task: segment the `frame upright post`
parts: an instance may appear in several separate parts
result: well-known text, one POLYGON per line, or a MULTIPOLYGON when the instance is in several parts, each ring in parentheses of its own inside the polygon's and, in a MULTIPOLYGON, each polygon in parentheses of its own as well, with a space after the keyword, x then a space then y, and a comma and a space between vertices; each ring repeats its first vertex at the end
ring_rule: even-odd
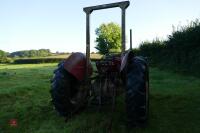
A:
POLYGON ((87 13, 86 16, 86 80, 88 77, 88 70, 90 62, 89 58, 90 60, 90 13, 87 13))
POLYGON ((122 20, 121 25, 121 39, 122 43, 121 41, 122 45, 121 48, 122 46, 122 54, 124 54, 126 47, 125 32, 126 34, 125 27, 125 17, 126 13, 125 15, 126 11, 125 8, 121 8, 122 13, 122 17, 121 22, 122 20))

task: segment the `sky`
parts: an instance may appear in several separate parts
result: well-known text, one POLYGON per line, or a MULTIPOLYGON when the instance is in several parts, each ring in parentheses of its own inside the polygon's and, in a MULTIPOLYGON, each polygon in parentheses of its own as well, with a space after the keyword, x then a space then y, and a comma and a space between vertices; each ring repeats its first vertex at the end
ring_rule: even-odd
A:
MULTIPOLYGON (((83 11, 83 7, 116 2, 120 2, 118 0, 49 0, 0 0, 0 49, 9 52, 17 51, 21 50, 40 49, 42 48, 49 49, 53 52, 59 51, 62 52, 85 52, 85 44, 86 23, 85 14, 83 11)), ((156 38, 165 39, 172 33, 172 26, 184 25, 188 24, 191 20, 200 19, 200 0, 130 0, 130 5, 126 11, 126 47, 129 48, 129 30, 132 29, 133 39, 133 47, 138 47, 141 42, 149 40, 150 41, 156 38)), ((121 25, 121 8, 113 8, 93 12, 91 16, 91 51, 95 51, 95 29, 103 23, 115 22, 121 25)))

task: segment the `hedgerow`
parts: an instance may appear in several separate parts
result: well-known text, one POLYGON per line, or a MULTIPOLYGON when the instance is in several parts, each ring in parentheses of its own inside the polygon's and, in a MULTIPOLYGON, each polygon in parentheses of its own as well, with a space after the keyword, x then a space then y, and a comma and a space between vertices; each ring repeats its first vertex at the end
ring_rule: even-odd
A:
MULTIPOLYGON (((14 60, 14 62, 12 63, 17 64, 33 64, 48 63, 58 63, 64 60, 64 58, 29 58, 27 59, 18 59, 14 60)), ((91 61, 96 61, 100 59, 98 59, 91 59, 91 61)))
POLYGON ((186 73, 198 76, 200 76, 200 27, 200 23, 197 19, 196 21, 192 22, 186 26, 182 26, 177 30, 172 32, 172 35, 169 35, 167 40, 165 41, 155 40, 151 42, 144 42, 142 43, 137 51, 137 54, 142 55, 148 57, 151 65, 154 65, 160 67, 160 68, 171 69, 179 72, 186 73))

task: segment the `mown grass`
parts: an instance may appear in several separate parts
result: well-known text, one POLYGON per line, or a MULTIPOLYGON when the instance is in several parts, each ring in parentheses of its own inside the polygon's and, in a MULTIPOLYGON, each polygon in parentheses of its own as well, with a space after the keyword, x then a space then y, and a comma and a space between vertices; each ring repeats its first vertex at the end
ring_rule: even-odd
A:
MULTIPOLYGON (((0 65, 0 133, 106 133, 111 114, 109 108, 103 108, 100 112, 94 107, 88 107, 82 112, 72 118, 66 123, 63 117, 58 116, 50 102, 50 95, 49 93, 50 83, 49 79, 52 77, 52 73, 56 66, 56 64, 40 64, 34 65, 28 64, 30 65, 0 65), (8 124, 11 119, 17 119, 17 126, 13 127, 8 124)), ((125 133, 129 132, 144 133, 158 133, 162 132, 169 133, 175 133, 179 132, 188 133, 200 133, 200 97, 200 79, 192 77, 189 77, 159 70, 155 68, 151 68, 150 71, 150 118, 148 126, 145 128, 134 128, 129 131, 126 127, 126 117, 124 101, 124 95, 117 98, 117 106, 114 114, 113 115, 113 124, 112 129, 114 133, 125 133)))

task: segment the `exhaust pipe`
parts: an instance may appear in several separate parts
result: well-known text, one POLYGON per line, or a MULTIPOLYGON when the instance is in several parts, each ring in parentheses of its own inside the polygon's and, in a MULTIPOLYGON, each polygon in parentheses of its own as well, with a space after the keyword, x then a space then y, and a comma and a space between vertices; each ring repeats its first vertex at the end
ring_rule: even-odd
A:
POLYGON ((132 50, 132 29, 130 29, 130 50, 132 50))

